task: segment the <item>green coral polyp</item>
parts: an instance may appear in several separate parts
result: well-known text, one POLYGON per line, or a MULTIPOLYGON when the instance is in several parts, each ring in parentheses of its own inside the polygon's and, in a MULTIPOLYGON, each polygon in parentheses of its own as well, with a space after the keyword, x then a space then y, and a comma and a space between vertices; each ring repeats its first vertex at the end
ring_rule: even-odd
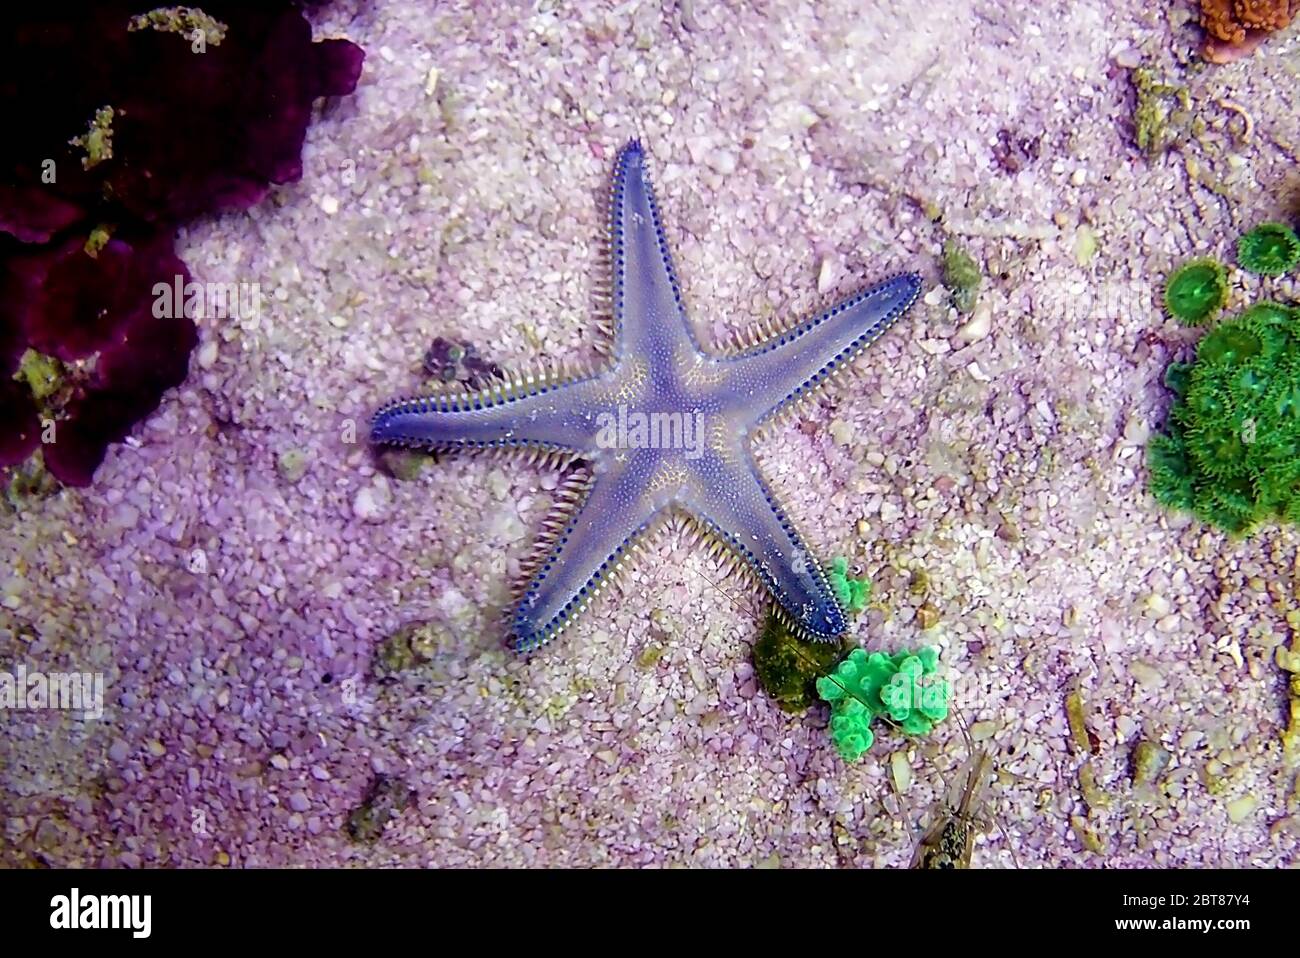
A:
POLYGON ((1300 260, 1300 239, 1291 228, 1281 223, 1264 223, 1244 234, 1238 241, 1237 252, 1239 264, 1248 271, 1267 276, 1280 276, 1294 268, 1300 260))
POLYGON ((1168 313, 1186 325, 1201 325, 1219 313, 1227 299, 1227 277, 1223 267, 1217 260, 1205 258, 1191 261, 1183 265, 1170 276, 1165 289, 1165 305, 1168 313))
POLYGON ((852 615, 856 616, 865 609, 870 599, 871 591, 871 581, 864 577, 855 578, 848 575, 849 569, 847 558, 837 557, 827 570, 827 576, 838 601, 852 615))
POLYGON ((1202 362, 1227 366, 1240 364, 1261 353, 1263 348, 1262 338, 1240 320, 1223 324, 1205 336, 1198 345, 1197 358, 1202 362))
POLYGON ((925 735, 947 715, 950 692, 948 684, 937 675, 938 651, 931 646, 914 652, 903 651, 893 655, 856 649, 817 683, 817 694, 832 705, 831 734, 839 754, 848 762, 856 761, 870 748, 873 738, 870 726, 873 719, 882 716, 908 735, 925 735))
POLYGON ((1300 376, 1300 327, 1293 307, 1262 301, 1205 335, 1197 348, 1197 360, 1193 365, 1172 364, 1164 378, 1176 397, 1164 434, 1153 436, 1146 452, 1152 495, 1164 506, 1191 511, 1201 520, 1237 535, 1247 535, 1263 522, 1275 519, 1291 522, 1300 514, 1300 376))
POLYGON ((1176 362, 1172 362, 1166 369, 1163 381, 1165 386, 1181 398, 1186 395, 1191 368, 1191 364, 1176 362))
POLYGON ((1245 322, 1251 329, 1258 333, 1264 330, 1279 327, 1286 329, 1295 328, 1300 321, 1300 310, 1285 305, 1274 301, 1261 301, 1250 306, 1241 313, 1239 318, 1245 322))

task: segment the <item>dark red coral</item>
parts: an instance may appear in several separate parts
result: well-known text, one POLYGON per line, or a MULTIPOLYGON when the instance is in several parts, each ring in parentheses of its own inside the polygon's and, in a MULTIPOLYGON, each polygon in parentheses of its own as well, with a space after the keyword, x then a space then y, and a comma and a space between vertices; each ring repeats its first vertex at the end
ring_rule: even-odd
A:
POLYGON ((106 453, 108 445, 123 440, 134 424, 156 410, 165 391, 182 383, 188 370, 188 357, 199 339, 193 322, 184 315, 158 318, 148 313, 135 315, 116 343, 102 352, 89 382, 80 388, 64 409, 64 418, 57 423, 54 441, 44 447, 45 466, 66 485, 87 486, 106 453))
POLYGON ((6 170, 34 215, 16 228, 31 235, 67 219, 69 206, 91 213, 108 205, 149 221, 175 221, 215 210, 244 208, 260 200, 270 186, 301 177, 300 154, 314 99, 353 91, 364 59, 361 49, 344 40, 312 41, 310 25, 295 6, 285 2, 204 4, 203 9, 228 27, 222 39, 197 53, 186 36, 149 29, 129 29, 133 16, 152 7, 118 0, 73 14, 38 7, 19 16, 20 22, 0 39, 0 101, 7 105, 9 128, 25 132, 0 146, 0 171, 6 170), (84 147, 70 142, 89 130, 98 111, 111 107, 111 157, 95 163, 84 147), (32 190, 43 191, 50 197, 44 208, 34 202, 32 190), (48 184, 50 159, 54 161, 54 182, 48 184))
POLYGON ((141 314, 151 312, 155 300, 154 287, 159 283, 172 287, 176 276, 188 276, 185 265, 172 251, 171 237, 148 231, 135 243, 114 237, 92 254, 86 250, 87 235, 72 235, 61 243, 16 259, 11 269, 21 277, 23 291, 16 300, 30 348, 65 361, 81 360, 119 342, 141 314))
POLYGON ((39 424, 37 408, 30 391, 9 377, 0 378, 0 421, 5 425, 0 431, 0 466, 11 466, 22 462, 34 451, 39 441, 39 424))
POLYGON ((170 289, 190 282, 189 270, 173 252, 171 236, 149 231, 138 239, 112 238, 92 256, 86 249, 86 236, 71 236, 60 244, 12 258, 7 264, 7 311, 16 327, 24 328, 27 346, 67 363, 69 384, 54 401, 58 408, 52 440, 45 445, 45 464, 57 478, 69 485, 87 485, 109 446, 125 437, 133 424, 156 409, 164 391, 183 382, 198 334, 191 319, 172 307, 172 300, 155 293, 160 284, 170 289))
POLYGON ((0 142, 0 465, 22 460, 40 439, 33 425, 44 415, 55 419, 55 439, 44 450, 47 467, 67 484, 88 484, 108 445, 125 437, 134 424, 157 408, 163 392, 183 381, 198 334, 185 315, 155 314, 154 286, 190 276, 172 250, 175 224, 204 213, 247 207, 259 201, 271 186, 296 180, 302 175, 301 152, 314 100, 354 90, 364 53, 347 40, 312 41, 310 24, 290 0, 214 0, 201 10, 224 26, 198 49, 190 34, 132 24, 135 17, 157 8, 154 4, 111 0, 93 5, 28 5, 6 15, 6 30, 0 36, 0 105, 12 134, 0 142), (11 378, 28 347, 71 364, 68 387, 37 402, 24 384, 11 378))

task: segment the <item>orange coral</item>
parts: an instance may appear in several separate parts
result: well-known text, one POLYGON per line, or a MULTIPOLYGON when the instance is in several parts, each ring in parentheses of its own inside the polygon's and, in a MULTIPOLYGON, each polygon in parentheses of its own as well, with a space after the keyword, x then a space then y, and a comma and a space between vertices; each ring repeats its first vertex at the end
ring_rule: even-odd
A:
POLYGON ((1218 51, 1220 55, 1209 58, 1218 60, 1225 51, 1225 45, 1233 47, 1245 44, 1252 50, 1264 33, 1273 32, 1289 25, 1293 17, 1300 13, 1300 0, 1200 0, 1202 25, 1209 35, 1206 49, 1208 57, 1211 51, 1218 51))
POLYGON ((1296 0, 1236 0, 1233 5, 1238 19, 1245 27, 1270 32, 1282 29, 1288 26, 1300 5, 1296 0))
POLYGON ((1212 37, 1230 43, 1241 43, 1245 38, 1245 29, 1236 19, 1233 0, 1201 0, 1201 25, 1212 37))

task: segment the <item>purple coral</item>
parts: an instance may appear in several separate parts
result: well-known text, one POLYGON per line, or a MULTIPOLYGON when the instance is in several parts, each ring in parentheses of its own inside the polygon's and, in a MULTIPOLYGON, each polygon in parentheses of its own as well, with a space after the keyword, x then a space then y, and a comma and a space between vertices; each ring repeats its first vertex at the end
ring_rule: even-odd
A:
POLYGON ((46 466, 71 486, 88 484, 107 447, 157 407, 163 392, 183 381, 198 334, 187 316, 153 316, 153 286, 190 275, 172 250, 175 224, 212 211, 246 208, 261 200, 272 185, 294 181, 302 176, 301 151, 313 103, 318 97, 351 93, 364 60, 360 48, 345 40, 312 41, 310 25, 293 2, 215 2, 198 11, 111 0, 94 6, 31 8, 15 14, 0 40, 0 103, 16 136, 0 141, 0 235, 0 302, 0 357, 5 383, 0 390, 0 466, 21 461, 36 447, 38 415, 56 420, 55 440, 45 451, 46 466), (52 408, 10 377, 27 348, 69 364, 69 382, 52 408), (193 16, 206 17, 203 43, 196 38, 193 16))

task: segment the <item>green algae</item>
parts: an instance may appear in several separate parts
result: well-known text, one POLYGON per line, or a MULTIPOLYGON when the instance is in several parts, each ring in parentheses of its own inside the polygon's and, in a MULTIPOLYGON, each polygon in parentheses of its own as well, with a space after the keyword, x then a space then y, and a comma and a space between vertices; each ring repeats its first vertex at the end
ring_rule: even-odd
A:
POLYGON ((1190 95, 1185 87, 1159 81, 1151 68, 1143 66, 1134 68, 1131 75, 1135 93, 1135 107, 1133 117, 1134 134, 1138 148, 1149 158, 1155 158, 1196 132, 1196 124, 1190 95))
POLYGON ((113 157, 113 131, 112 124, 116 113, 111 106, 104 106, 97 110, 86 133, 73 138, 69 141, 70 145, 83 149, 86 154, 81 160, 83 168, 88 170, 113 157))
POLYGON ((401 780, 380 774, 374 779, 360 804, 349 813, 344 829, 349 839, 359 844, 373 844, 379 840, 388 824, 400 815, 403 810, 413 805, 416 797, 415 791, 404 784, 401 780))
POLYGON ((944 285, 949 289, 954 307, 961 313, 969 313, 973 311, 978 301, 979 292, 983 279, 982 272, 978 263, 968 251, 954 240, 949 239, 944 245, 941 265, 944 285))
POLYGON ((817 701, 816 680, 833 667, 843 653, 843 647, 837 643, 823 643, 800 638, 791 631, 774 607, 769 613, 752 651, 752 660, 757 681, 765 693, 784 711, 795 713, 804 711, 817 701))
POLYGON ((228 26, 197 7, 175 6, 158 8, 132 17, 128 24, 128 32, 134 32, 149 29, 159 32, 176 34, 192 39, 201 34, 205 45, 219 46, 227 34, 228 26))

